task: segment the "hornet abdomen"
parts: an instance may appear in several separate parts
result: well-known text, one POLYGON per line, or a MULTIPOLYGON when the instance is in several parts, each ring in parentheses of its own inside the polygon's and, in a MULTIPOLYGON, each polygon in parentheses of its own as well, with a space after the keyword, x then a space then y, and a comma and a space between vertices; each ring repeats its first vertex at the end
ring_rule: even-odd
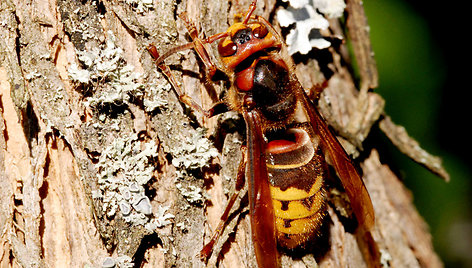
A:
POLYGON ((301 128, 289 128, 282 137, 273 139, 268 142, 266 152, 270 186, 276 221, 277 237, 280 245, 286 248, 291 249, 303 244, 314 236, 318 234, 325 212, 325 202, 324 178, 326 171, 324 159, 318 146, 305 129, 301 128))

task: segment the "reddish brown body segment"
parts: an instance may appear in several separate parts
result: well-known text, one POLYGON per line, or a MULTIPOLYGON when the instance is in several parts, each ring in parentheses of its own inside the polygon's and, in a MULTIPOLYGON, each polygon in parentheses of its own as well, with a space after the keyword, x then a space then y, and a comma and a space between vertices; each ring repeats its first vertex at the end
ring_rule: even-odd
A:
POLYGON ((252 236, 256 257, 259 267, 279 267, 280 263, 277 249, 277 245, 291 249, 303 245, 317 235, 326 213, 326 199, 324 181, 327 174, 327 157, 335 169, 346 191, 357 219, 364 229, 370 229, 374 223, 374 210, 368 193, 358 171, 313 104, 309 99, 280 52, 283 42, 272 26, 263 18, 252 15, 256 5, 254 0, 242 21, 232 24, 226 32, 217 34, 204 39, 199 38, 195 27, 184 18, 186 24, 193 42, 176 48, 160 57, 155 47, 151 46, 149 51, 175 88, 181 101, 209 117, 221 110, 214 108, 222 104, 242 114, 246 123, 246 145, 243 149, 244 159, 240 166, 236 184, 236 191, 230 199, 216 231, 210 242, 204 248, 201 253, 203 259, 207 259, 223 229, 229 213, 246 178, 248 185, 252 236), (216 70, 203 44, 212 42, 219 40, 218 48, 223 70, 230 78, 233 86, 229 88, 223 102, 219 102, 211 110, 204 110, 186 95, 182 94, 170 70, 162 63, 165 58, 174 52, 193 47, 208 69, 207 75, 211 77, 216 70))
POLYGON ((248 161, 246 167, 246 175, 249 185, 249 197, 252 237, 258 263, 260 267, 279 267, 279 260, 277 256, 277 243, 275 233, 274 213, 272 207, 270 190, 268 182, 268 175, 266 163, 264 142, 262 133, 260 128, 258 127, 261 123, 258 113, 252 111, 243 114, 248 132, 247 135, 247 142, 255 146, 248 146, 248 161))

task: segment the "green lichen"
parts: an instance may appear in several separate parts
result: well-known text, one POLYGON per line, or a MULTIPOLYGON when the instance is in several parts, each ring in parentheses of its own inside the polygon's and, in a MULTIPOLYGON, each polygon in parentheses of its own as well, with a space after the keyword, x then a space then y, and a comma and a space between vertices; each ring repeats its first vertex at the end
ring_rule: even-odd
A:
POLYGON ((142 14, 152 9, 153 9, 153 0, 125 0, 126 3, 131 6, 136 13, 141 14, 142 14))
POLYGON ((145 225, 150 221, 152 214, 151 204, 149 199, 145 194, 145 190, 144 186, 153 178, 154 170, 153 159, 157 157, 158 151, 158 147, 154 141, 145 142, 139 141, 136 135, 116 139, 107 147, 103 151, 96 166, 98 169, 98 183, 100 187, 99 191, 94 193, 94 197, 102 199, 103 203, 102 208, 108 217, 114 217, 119 211, 124 219, 128 222, 135 224, 145 225))
MULTIPOLYGON (((146 112, 152 112, 158 109, 163 109, 168 108, 168 102, 166 96, 171 89, 171 85, 167 83, 162 83, 160 84, 152 84, 145 88, 143 102, 144 108, 146 112)), ((162 77, 159 73, 158 77, 162 77)))
POLYGON ((77 51, 79 61, 83 65, 80 67, 74 63, 68 68, 69 76, 72 81, 83 84, 86 90, 93 90, 93 95, 85 99, 84 105, 94 107, 109 104, 125 105, 129 103, 132 98, 142 97, 144 86, 140 81, 142 75, 134 71, 134 67, 126 63, 123 57, 123 50, 115 45, 115 36, 110 32, 108 32, 108 38, 105 44, 99 48, 95 48, 89 51, 77 51))
POLYGON ((208 166, 212 158, 218 155, 217 149, 213 147, 212 143, 205 137, 205 130, 202 128, 198 128, 191 136, 181 137, 181 146, 176 147, 171 154, 173 155, 172 164, 177 168, 185 170, 188 169, 199 169, 208 166))
POLYGON ((132 258, 126 255, 122 255, 115 258, 111 257, 107 257, 103 260, 102 264, 102 268, 130 268, 134 267, 134 263, 132 262, 132 258))

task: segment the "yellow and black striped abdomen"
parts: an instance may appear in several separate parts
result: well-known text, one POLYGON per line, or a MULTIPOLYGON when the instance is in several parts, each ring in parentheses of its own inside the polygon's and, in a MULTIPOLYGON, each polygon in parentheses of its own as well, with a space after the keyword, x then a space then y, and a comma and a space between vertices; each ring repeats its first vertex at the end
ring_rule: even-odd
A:
POLYGON ((267 165, 269 174, 271 192, 276 220, 277 237, 280 245, 290 249, 301 245, 318 233, 320 227, 325 213, 325 201, 324 178, 325 172, 323 156, 317 153, 318 149, 305 130, 296 128, 289 131, 294 132, 295 140, 291 144, 279 140, 274 144, 269 143, 267 152, 268 156, 268 161, 267 165))

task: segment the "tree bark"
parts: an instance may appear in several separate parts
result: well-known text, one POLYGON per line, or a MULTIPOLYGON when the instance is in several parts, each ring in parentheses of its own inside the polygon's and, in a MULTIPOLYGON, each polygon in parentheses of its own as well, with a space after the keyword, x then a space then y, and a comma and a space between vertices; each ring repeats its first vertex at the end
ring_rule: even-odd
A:
MULTIPOLYGON (((0 127, 0 190, 0 267, 62 267, 105 266, 128 267, 133 264, 140 267, 202 267, 199 252, 215 230, 232 189, 241 155, 239 148, 242 143, 242 120, 234 112, 210 120, 188 110, 181 104, 165 78, 157 69, 145 47, 153 42, 161 52, 187 42, 185 27, 177 15, 185 12, 207 36, 225 31, 235 14, 247 11, 249 1, 162 0, 149 4, 144 1, 41 1, 7 0, 0 3, 0 127)), ((440 167, 440 160, 421 150, 402 128, 394 125, 384 112, 382 98, 369 90, 376 86, 376 72, 368 38, 367 26, 360 1, 347 1, 346 16, 350 35, 346 36, 340 21, 331 19, 329 34, 352 40, 361 82, 356 84, 351 59, 343 43, 308 55, 310 60, 294 57, 298 77, 307 90, 326 80, 330 82, 319 98, 319 110, 339 135, 347 151, 358 158, 376 213, 376 226, 370 234, 361 234, 352 227, 348 205, 342 192, 330 191, 329 218, 318 251, 308 250, 281 254, 284 267, 368 267, 381 265, 369 261, 369 246, 374 259, 386 267, 441 267, 442 263, 433 250, 427 226, 414 207, 411 195, 387 165, 382 164, 376 148, 363 149, 362 144, 374 125, 388 133, 400 133, 387 136, 409 156, 445 178, 448 174, 440 167)), ((255 267, 247 204, 243 193, 237 201, 229 222, 207 265, 211 267, 255 267)), ((166 60, 187 94, 208 109, 218 98, 228 82, 209 83, 204 75, 204 67, 193 52, 179 52, 166 60)), ((275 0, 259 1, 256 13, 270 19, 275 17, 275 0)))

